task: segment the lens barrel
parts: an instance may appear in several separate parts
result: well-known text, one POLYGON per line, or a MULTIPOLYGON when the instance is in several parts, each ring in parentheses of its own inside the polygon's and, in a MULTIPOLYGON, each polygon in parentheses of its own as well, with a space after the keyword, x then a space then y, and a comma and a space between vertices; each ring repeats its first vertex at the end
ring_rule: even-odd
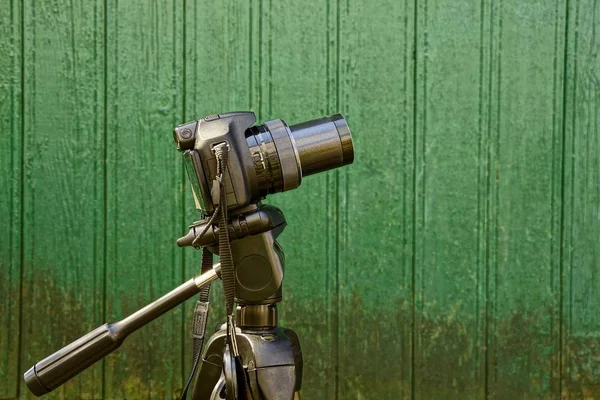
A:
POLYGON ((282 120, 275 120, 250 128, 246 133, 247 141, 252 157, 260 191, 262 195, 294 189, 300 185, 302 177, 329 170, 352 163, 354 158, 354 149, 349 127, 345 120, 340 114, 313 120, 289 126, 282 120))

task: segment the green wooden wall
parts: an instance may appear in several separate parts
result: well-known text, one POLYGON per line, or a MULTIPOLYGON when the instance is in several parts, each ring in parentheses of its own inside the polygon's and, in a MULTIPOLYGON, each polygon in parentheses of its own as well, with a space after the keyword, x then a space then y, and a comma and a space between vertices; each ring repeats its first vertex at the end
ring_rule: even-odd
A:
MULTIPOLYGON (((288 256, 282 322, 300 333, 305 357, 304 399, 600 399, 600 2, 592 0, 310 0, 146 0, 2 0, 0 12, 0 399, 31 398, 19 377, 32 363, 107 320, 122 318, 199 271, 200 253, 177 248, 174 241, 196 217, 171 134, 174 125, 219 111, 254 110, 260 121, 281 117, 292 123, 336 112, 344 113, 352 129, 356 150, 355 165, 305 179, 299 190, 271 197, 287 214, 289 225, 281 240, 288 256)), ((175 399, 189 368, 190 344, 187 331, 191 304, 186 304, 130 337, 122 349, 46 398, 56 399, 175 399)), ((222 318, 222 298, 216 290, 213 323, 222 318)))

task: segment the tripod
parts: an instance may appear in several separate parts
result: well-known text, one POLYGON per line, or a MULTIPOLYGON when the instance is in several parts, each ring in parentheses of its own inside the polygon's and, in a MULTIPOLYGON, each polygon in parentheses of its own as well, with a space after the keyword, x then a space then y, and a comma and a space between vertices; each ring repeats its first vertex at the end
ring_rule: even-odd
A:
MULTIPOLYGON (((287 224, 280 210, 271 206, 255 204, 238 213, 228 221, 227 228, 231 239, 231 247, 235 269, 237 313, 237 326, 235 330, 236 358, 232 353, 226 340, 227 332, 225 325, 209 339, 204 352, 193 395, 194 399, 262 400, 299 399, 302 376, 302 357, 298 338, 294 331, 277 326, 277 304, 281 299, 281 286, 283 278, 283 252, 275 239, 287 224)), ((217 263, 202 274, 193 278, 151 303, 120 321, 104 324, 35 364, 24 375, 25 382, 32 393, 38 396, 48 393, 118 348, 129 335, 198 293, 223 273, 221 263, 217 263)), ((213 247, 217 240, 218 229, 206 219, 191 225, 189 234, 177 240, 179 246, 213 247), (197 237, 197 229, 207 232, 197 237), (194 243, 195 238, 201 238, 200 243, 194 243)))
MULTIPOLYGON (((284 254, 276 239, 286 225, 285 219, 280 210, 273 206, 256 204, 249 207, 232 217, 228 224, 228 229, 231 240, 231 251, 235 267, 236 297, 237 304, 235 340, 241 364, 236 367, 232 352, 226 344, 227 330, 226 323, 209 339, 203 353, 192 396, 194 400, 234 398, 233 393, 237 393, 240 399, 291 399, 299 399, 303 365, 299 339, 294 331, 278 326, 277 303, 281 301, 284 264, 284 254)), ((212 247, 218 236, 217 229, 204 220, 191 224, 189 233, 178 240, 178 246, 212 247)))
POLYGON ((193 399, 262 400, 299 399, 302 377, 302 355, 297 335, 291 330, 278 327, 277 304, 282 298, 282 284, 284 273, 284 254, 276 239, 287 224, 282 212, 275 207, 259 203, 269 194, 291 190, 299 186, 302 177, 328 170, 352 163, 354 156, 353 144, 346 121, 339 114, 290 126, 280 119, 253 126, 256 117, 251 111, 211 115, 176 127, 173 134, 178 149, 182 152, 196 207, 206 214, 206 218, 191 225, 188 234, 177 241, 178 245, 204 249, 201 275, 195 277, 122 320, 104 324, 33 365, 24 375, 26 385, 34 395, 40 396, 52 391, 118 348, 129 335, 196 294, 201 293, 194 314, 194 360, 192 372, 182 394, 184 399, 192 379, 197 375, 193 393, 193 399), (209 340, 202 355, 208 312, 208 288, 219 276, 223 282, 228 320, 209 340), (221 262, 212 266, 212 253, 219 254, 221 262), (235 303, 237 319, 233 318, 235 303))

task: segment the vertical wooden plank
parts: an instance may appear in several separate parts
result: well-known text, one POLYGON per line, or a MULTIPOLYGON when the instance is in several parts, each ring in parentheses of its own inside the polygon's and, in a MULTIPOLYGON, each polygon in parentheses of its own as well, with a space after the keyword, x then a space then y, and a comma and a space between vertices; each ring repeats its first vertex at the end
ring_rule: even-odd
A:
POLYGON ((485 396, 485 258, 485 240, 482 221, 483 201, 486 195, 486 154, 481 147, 485 139, 481 103, 488 90, 483 90, 484 68, 483 58, 487 39, 483 23, 484 5, 478 2, 459 2, 439 0, 420 1, 417 13, 417 96, 415 153, 416 167, 415 296, 415 398, 479 398, 485 396))
POLYGON ((0 383, 0 399, 17 398, 20 374, 19 368, 20 326, 21 235, 22 219, 21 211, 22 155, 22 99, 21 95, 22 47, 21 34, 22 10, 20 2, 11 1, 0 4, 0 54, 4 55, 0 59, 0 133, 0 147, 2 151, 0 158, 0 204, 2 208, 0 215, 0 226, 1 232, 0 253, 0 291, 2 298, 0 305, 0 383))
MULTIPOLYGON (((185 16, 186 20, 185 77, 185 120, 198 119, 212 113, 221 113, 238 110, 246 110, 250 108, 249 99, 250 76, 251 72, 249 59, 252 10, 253 4, 249 1, 231 1, 218 4, 207 0, 195 2, 186 1, 185 16)), ((193 202, 189 198, 191 207, 193 202)))
MULTIPOLYGON (((102 323, 103 293, 103 167, 103 53, 103 7, 100 1, 78 3, 58 0, 43 2, 33 1, 24 2, 24 158, 23 227, 22 336, 21 370, 29 368, 32 364, 102 323)), ((55 391, 49 398, 71 399, 75 398, 88 399, 102 397, 102 371, 100 363, 55 391)), ((25 397, 33 397, 22 383, 21 394, 25 397)))
MULTIPOLYGON (((180 122, 199 119, 211 114, 254 109, 250 101, 251 73, 250 62, 258 56, 250 51, 251 29, 254 3, 247 1, 237 1, 217 2, 206 0, 186 2, 185 15, 185 97, 184 114, 180 122)), ((210 302, 211 306, 207 334, 212 334, 216 325, 225 322, 225 301, 222 291, 222 284, 219 280, 212 285, 210 302)), ((180 181, 183 198, 183 203, 181 235, 187 232, 188 225, 200 218, 199 212, 195 209, 187 177, 181 168, 182 174, 180 181)), ((193 353, 191 344, 190 329, 194 302, 188 302, 183 311, 184 331, 183 375, 186 380, 190 370, 193 353)), ((201 252, 188 247, 184 252, 184 272, 186 277, 198 274, 201 267, 201 252)), ((181 155, 177 153, 177 161, 181 163, 181 155)))
MULTIPOLYGON (((107 5, 107 239, 106 313, 108 320, 120 319, 159 297, 182 282, 181 253, 174 242, 181 232, 181 167, 172 139, 172 128, 181 121, 183 92, 182 75, 182 49, 183 21, 181 4, 175 1, 121 2, 108 0, 107 5)), ((107 358, 105 373, 105 398, 174 398, 181 387, 181 310, 174 310, 130 337, 120 351, 120 355, 107 358)))
POLYGON ((570 399, 594 399, 600 391, 600 330, 597 317, 600 305, 600 279, 598 275, 600 264, 600 69, 599 49, 600 3, 591 1, 571 1, 569 5, 567 60, 565 120, 565 151, 563 229, 563 303, 563 328, 562 358, 563 378, 562 397, 570 399))
POLYGON ((492 20, 497 33, 494 54, 495 91, 492 100, 492 153, 493 160, 491 196, 495 200, 490 212, 494 219, 495 229, 489 240, 494 242, 489 261, 493 274, 492 300, 494 315, 488 372, 489 395, 493 398, 555 398, 559 396, 558 371, 560 320, 560 242, 562 109, 565 21, 564 2, 531 1, 503 1, 494 8, 492 20))
MULTIPOLYGON (((304 178, 300 187, 292 192, 272 196, 265 201, 280 207, 285 214, 288 226, 279 239, 286 256, 283 302, 279 305, 281 325, 293 329, 300 337, 304 366, 302 396, 308 398, 335 398, 337 382, 336 366, 337 358, 337 324, 336 273, 337 269, 336 254, 337 233, 336 172, 328 172, 304 178)), ((275 119, 284 119, 289 125, 336 113, 337 31, 337 6, 326 1, 299 2, 295 1, 261 1, 259 25, 260 48, 258 108, 260 122, 275 119)))
POLYGON ((411 398, 413 394, 413 353, 412 349, 413 303, 420 300, 413 297, 413 265, 414 149, 414 92, 415 10, 413 1, 389 1, 372 4, 363 1, 331 2, 338 10, 339 28, 337 37, 339 41, 337 73, 338 109, 347 117, 355 145, 355 164, 335 174, 339 186, 335 202, 337 209, 333 223, 338 234, 337 240, 339 307, 338 399, 384 398, 411 398))

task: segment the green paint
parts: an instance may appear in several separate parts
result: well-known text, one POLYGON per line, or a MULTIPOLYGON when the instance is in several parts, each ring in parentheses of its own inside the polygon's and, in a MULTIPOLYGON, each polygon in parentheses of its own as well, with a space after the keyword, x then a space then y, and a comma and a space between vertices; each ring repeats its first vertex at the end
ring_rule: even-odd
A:
POLYGON ((0 172, 0 288, 1 299, 0 306, 0 383, 0 398, 12 398, 17 396, 19 383, 19 345, 20 327, 19 322, 21 307, 20 298, 21 256, 20 252, 22 215, 21 214, 21 167, 22 159, 21 76, 20 72, 21 54, 21 37, 20 10, 17 4, 8 4, 0 8, 0 82, 0 172))
POLYGON ((495 167, 495 179, 490 185, 490 196, 494 197, 489 206, 489 215, 494 231, 487 234, 494 238, 489 251, 490 276, 494 276, 492 291, 488 292, 488 300, 493 306, 495 317, 501 318, 519 308, 523 323, 534 324, 536 335, 525 340, 507 341, 506 331, 515 328, 511 326, 492 325, 490 331, 494 336, 494 349, 490 354, 490 361, 499 365, 490 371, 490 392, 500 397, 513 397, 525 388, 532 397, 542 397, 550 393, 557 397, 560 393, 559 364, 551 356, 559 352, 560 246, 560 228, 562 144, 562 106, 565 27, 565 8, 563 2, 552 4, 515 2, 498 8, 491 18, 499 21, 496 46, 502 46, 501 56, 491 63, 496 74, 493 78, 492 87, 496 86, 498 92, 492 100, 492 124, 496 130, 491 136, 490 161, 495 167), (532 370, 525 367, 531 363, 545 366, 532 370))
MULTIPOLYGON (((106 234, 107 250, 106 273, 106 319, 112 320, 120 319, 160 296, 183 281, 181 252, 174 244, 174 240, 181 231, 181 162, 174 149, 170 133, 175 125, 181 122, 183 76, 182 71, 182 9, 174 7, 176 1, 151 4, 109 1, 107 13, 106 110, 106 234)), ((104 388, 106 398, 170 398, 181 385, 182 368, 182 317, 177 310, 165 316, 161 320, 128 339, 127 351, 120 351, 118 356, 106 359, 104 388)))
MULTIPOLYGON (((23 162, 22 178, 24 182, 22 243, 23 263, 22 300, 21 353, 20 374, 34 362, 58 347, 79 337, 81 333, 102 323, 103 319, 103 213, 103 140, 102 117, 103 112, 102 11, 100 5, 89 2, 73 8, 68 1, 39 2, 27 1, 23 3, 23 105, 23 162)), ((58 390, 51 398, 92 398, 102 393, 102 366, 98 365, 58 390)), ((20 394, 30 396, 20 378, 20 394)))
POLYGON ((598 78, 600 69, 598 30, 600 23, 600 6, 597 2, 581 1, 569 8, 568 20, 569 28, 565 98, 564 166, 562 252, 562 278, 560 282, 562 293, 569 296, 561 301, 562 324, 561 329, 561 375, 563 392, 572 394, 573 398, 597 396, 600 391, 600 363, 595 355, 600 353, 600 344, 597 311, 600 300, 600 281, 598 274, 600 263, 599 225, 600 217, 600 148, 599 123, 600 103, 598 78))
POLYGON ((415 34, 413 1, 392 1, 373 7, 367 3, 341 3, 337 10, 339 22, 337 39, 339 43, 338 63, 331 66, 340 72, 334 84, 337 88, 339 109, 347 118, 352 130, 356 149, 355 165, 338 172, 337 194, 333 200, 340 204, 335 221, 338 242, 339 352, 337 363, 339 369, 338 398, 370 399, 375 397, 400 399, 410 397, 413 364, 412 341, 412 246, 414 142, 414 63, 413 58, 415 34))
MULTIPOLYGON (((199 271, 200 253, 176 248, 175 240, 197 216, 170 133, 175 124, 216 112, 251 109, 261 121, 281 117, 292 123, 340 111, 349 121, 357 148, 354 166, 304 179, 300 190, 274 196, 269 201, 285 210, 289 225, 281 239, 287 258, 281 323, 299 332, 305 356, 304 397, 333 399, 396 398, 595 398, 600 391, 598 306, 600 254, 600 96, 598 90, 600 5, 592 1, 386 1, 375 4, 364 1, 171 1, 141 4, 131 1, 29 1, 0 3, 0 188, 0 277, 0 330, 0 398, 30 398, 19 376, 35 361, 105 321, 122 318, 199 271)), ((192 301, 129 338, 121 349, 47 398, 176 399, 190 366, 189 318, 192 301)), ((223 320, 222 290, 215 284, 211 325, 223 320)))

